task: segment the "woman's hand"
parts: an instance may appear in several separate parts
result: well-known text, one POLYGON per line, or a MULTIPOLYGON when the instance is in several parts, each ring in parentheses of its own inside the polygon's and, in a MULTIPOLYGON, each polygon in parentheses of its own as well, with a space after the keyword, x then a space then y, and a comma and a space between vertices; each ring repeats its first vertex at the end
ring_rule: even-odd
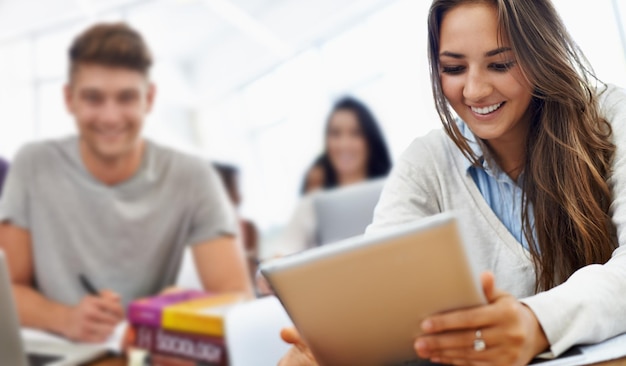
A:
POLYGON ((548 348, 549 344, 537 319, 531 310, 511 295, 495 288, 493 273, 487 272, 481 275, 483 290, 488 301, 487 305, 435 315, 423 321, 422 330, 426 333, 417 339, 414 345, 418 355, 437 363, 461 365, 525 365, 534 357, 548 348))
POLYGON ((309 349, 303 341, 295 328, 284 328, 281 332, 281 338, 286 342, 293 345, 285 356, 281 360, 277 366, 317 366, 317 363, 309 349))

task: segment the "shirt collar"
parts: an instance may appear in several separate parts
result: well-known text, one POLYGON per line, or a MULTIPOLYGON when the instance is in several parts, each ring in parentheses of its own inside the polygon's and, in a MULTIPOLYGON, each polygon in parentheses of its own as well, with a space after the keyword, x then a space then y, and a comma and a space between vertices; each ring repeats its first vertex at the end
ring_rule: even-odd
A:
POLYGON ((487 158, 488 152, 486 154, 485 152, 487 148, 484 143, 477 138, 464 121, 459 118, 457 120, 457 125, 463 137, 467 139, 467 143, 474 154, 478 159, 480 166, 474 166, 470 160, 466 158, 464 161, 467 173, 469 173, 471 169, 481 169, 497 180, 504 181, 512 181, 510 177, 491 159, 487 158))
MULTIPOLYGON (((483 149, 483 143, 478 141, 476 137, 463 120, 457 118, 456 122, 459 130, 462 136, 466 139, 469 146, 473 153, 478 159, 484 169, 489 168, 485 161, 485 155, 483 149)), ((466 157, 464 161, 466 169, 470 169, 473 165, 471 161, 466 157)))

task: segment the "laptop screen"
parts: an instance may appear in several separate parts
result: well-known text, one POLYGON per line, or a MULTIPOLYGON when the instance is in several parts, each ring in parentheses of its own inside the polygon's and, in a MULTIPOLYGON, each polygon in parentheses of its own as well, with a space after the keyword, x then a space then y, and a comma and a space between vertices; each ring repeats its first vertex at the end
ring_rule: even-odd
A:
POLYGON ((363 234, 368 225, 372 222, 374 209, 379 199, 384 183, 384 179, 377 179, 353 185, 315 193, 313 199, 316 223, 316 240, 319 245, 323 245, 358 235, 363 234))
POLYGON ((29 366, 45 366, 50 364, 53 362, 61 360, 61 358, 62 357, 37 354, 28 354, 27 357, 29 366))
MULTIPOLYGON (((63 361, 67 364, 83 364, 87 361, 92 360, 106 353, 107 345, 88 344, 80 345, 70 343, 66 345, 62 343, 41 340, 29 343, 27 338, 26 345, 23 340, 13 296, 13 292, 8 267, 4 253, 0 249, 0 352, 0 365, 22 366, 47 365, 63 361)), ((45 337, 56 338, 52 334, 45 337)), ((40 332, 36 330, 28 330, 35 333, 40 332)))

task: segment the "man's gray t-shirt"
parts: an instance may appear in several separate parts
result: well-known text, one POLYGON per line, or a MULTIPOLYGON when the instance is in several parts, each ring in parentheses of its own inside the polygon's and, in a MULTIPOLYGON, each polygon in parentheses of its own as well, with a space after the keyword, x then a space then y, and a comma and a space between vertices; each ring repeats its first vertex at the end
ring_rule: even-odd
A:
POLYGON ((136 298, 153 294, 174 283, 185 245, 196 245, 224 235, 232 235, 238 230, 234 210, 216 173, 206 160, 181 153, 147 141, 142 163, 138 171, 129 180, 109 187, 91 175, 84 166, 79 151, 79 141, 77 136, 63 139, 30 144, 21 149, 12 165, 0 204, 0 221, 8 221, 29 231, 31 236, 36 285, 43 295, 58 302, 70 305, 78 303, 87 293, 80 283, 78 275, 83 274, 98 288, 112 290, 120 294, 125 305, 136 298))

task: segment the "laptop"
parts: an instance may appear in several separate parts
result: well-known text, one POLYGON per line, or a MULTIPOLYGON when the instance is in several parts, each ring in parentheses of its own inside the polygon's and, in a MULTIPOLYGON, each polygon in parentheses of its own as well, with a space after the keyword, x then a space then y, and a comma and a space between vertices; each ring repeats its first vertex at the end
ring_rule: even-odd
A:
POLYGON ((351 237, 363 234, 368 225, 372 222, 374 210, 378 202, 384 183, 386 179, 376 179, 344 187, 323 191, 315 193, 312 198, 316 222, 316 242, 320 245, 331 243, 351 237))
POLYGON ((415 360, 414 341, 421 333, 420 324, 428 316, 435 313, 478 305, 486 303, 477 273, 473 271, 457 228, 457 220, 454 215, 444 213, 366 237, 356 237, 337 243, 316 248, 290 256, 272 260, 262 264, 261 270, 318 361, 320 365, 396 365, 415 360))
POLYGON ((106 354, 108 350, 101 345, 81 345, 63 341, 51 342, 46 340, 42 337, 38 340, 23 342, 16 309, 13 299, 13 295, 8 267, 4 254, 0 249, 0 358, 2 365, 13 366, 75 366, 95 359, 106 354))

